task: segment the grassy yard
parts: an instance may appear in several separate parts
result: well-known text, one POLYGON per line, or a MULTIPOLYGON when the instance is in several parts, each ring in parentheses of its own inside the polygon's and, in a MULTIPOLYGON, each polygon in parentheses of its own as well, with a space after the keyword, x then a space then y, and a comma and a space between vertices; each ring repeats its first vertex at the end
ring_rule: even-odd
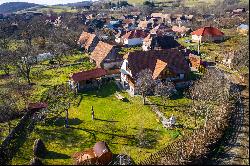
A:
POLYGON ((180 135, 181 129, 165 130, 158 121, 156 115, 151 110, 149 106, 144 106, 140 97, 130 97, 126 92, 121 92, 122 95, 128 98, 129 102, 124 102, 115 98, 114 93, 118 90, 115 84, 113 82, 102 87, 100 91, 94 91, 80 94, 81 101, 78 107, 71 108, 69 112, 69 119, 70 128, 64 128, 64 114, 63 112, 62 117, 56 120, 52 118, 44 123, 38 124, 33 132, 26 141, 12 161, 12 164, 28 164, 30 159, 32 158, 32 146, 35 139, 40 138, 45 142, 46 146, 49 151, 44 163, 49 164, 72 164, 72 160, 70 156, 74 153, 91 147, 98 141, 106 141, 114 154, 123 153, 127 153, 137 162, 164 147, 180 135), (148 141, 149 145, 145 147, 139 147, 139 139, 148 141), (91 118, 91 106, 94 106, 96 120, 92 121, 91 118))
MULTIPOLYGON (((215 57, 218 56, 219 58, 222 57, 222 53, 223 51, 236 50, 239 46, 240 42, 243 38, 247 38, 247 36, 245 36, 237 34, 235 29, 222 29, 222 30, 228 38, 224 41, 220 43, 201 43, 200 49, 200 53, 201 53, 203 59, 209 61, 214 61, 215 57)), ((190 47, 191 50, 198 50, 198 44, 196 43, 185 43, 185 40, 189 39, 190 40, 191 40, 191 36, 186 37, 180 38, 179 37, 178 41, 180 44, 186 47, 190 47)))
MULTIPOLYGON (((51 118, 44 122, 38 123, 33 131, 26 140, 23 140, 23 144, 16 155, 12 160, 12 164, 28 164, 33 155, 32 149, 34 140, 40 138, 44 141, 48 150, 47 158, 43 161, 46 164, 74 164, 71 155, 74 153, 92 147, 98 141, 106 141, 110 147, 111 151, 116 154, 121 153, 125 153, 131 156, 136 163, 146 158, 152 153, 156 152, 164 147, 173 141, 185 131, 190 132, 193 127, 192 121, 185 112, 180 110, 185 109, 189 101, 187 99, 177 98, 168 101, 168 107, 164 110, 167 117, 173 114, 177 117, 177 122, 186 128, 164 129, 155 114, 148 105, 143 105, 141 97, 130 97, 126 92, 119 92, 124 96, 128 98, 129 102, 123 102, 115 98, 114 94, 118 89, 114 83, 110 83, 101 88, 101 90, 81 94, 76 98, 80 99, 78 106, 71 106, 69 113, 69 119, 70 128, 64 128, 64 121, 65 113, 62 113, 61 117, 57 117, 51 118), (91 121, 91 106, 94 106, 96 120, 91 121), (142 147, 139 143, 143 140, 147 142, 147 146, 142 147)), ((49 65, 49 61, 42 62, 32 68, 32 75, 31 79, 34 84, 30 91, 30 102, 39 101, 43 92, 52 86, 64 83, 68 80, 68 76, 72 73, 90 69, 94 67, 88 60, 85 55, 79 54, 71 56, 63 57, 63 64, 71 64, 83 59, 82 63, 72 66, 59 67, 52 69, 48 69, 49 65)), ((7 136, 8 131, 7 124, 1 124, 2 129, 1 137, 7 136)), ((10 80, 0 80, 0 86, 5 84, 10 80)), ((164 109, 160 105, 159 97, 158 100, 160 109, 164 109)), ((25 83, 23 79, 21 82, 25 83)))
MULTIPOLYGON (((177 127, 179 124, 183 129, 187 129, 191 130, 195 129, 194 122, 195 122, 194 115, 190 112, 193 112, 189 110, 193 109, 190 107, 192 103, 192 100, 189 99, 184 97, 181 95, 178 96, 171 98, 173 99, 168 99, 165 101, 165 105, 164 107, 164 102, 161 97, 155 96, 150 96, 149 98, 152 103, 156 104, 161 112, 163 112, 166 118, 171 118, 169 117, 173 114, 176 118, 177 127)), ((198 125, 201 125, 203 121, 201 117, 197 122, 198 125)))

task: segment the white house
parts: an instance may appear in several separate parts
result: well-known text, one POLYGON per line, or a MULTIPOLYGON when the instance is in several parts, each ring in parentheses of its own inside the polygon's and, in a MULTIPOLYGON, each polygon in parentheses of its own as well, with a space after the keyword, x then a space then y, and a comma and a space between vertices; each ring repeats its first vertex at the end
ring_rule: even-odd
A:
POLYGON ((192 37, 192 41, 195 42, 209 42, 220 41, 224 40, 224 33, 219 30, 219 29, 212 27, 204 27, 199 29, 195 31, 194 31, 191 33, 192 37))
POLYGON ((133 30, 126 33, 126 34, 121 37, 120 42, 124 45, 133 46, 137 45, 141 45, 143 43, 143 39, 148 35, 148 33, 142 30, 133 30))

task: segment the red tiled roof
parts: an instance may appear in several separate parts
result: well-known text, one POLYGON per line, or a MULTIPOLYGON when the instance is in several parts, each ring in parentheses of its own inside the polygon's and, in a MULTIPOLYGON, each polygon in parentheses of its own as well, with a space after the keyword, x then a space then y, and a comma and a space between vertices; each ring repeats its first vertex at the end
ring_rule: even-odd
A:
POLYGON ((71 77, 72 78, 74 82, 78 82, 80 81, 93 79, 98 78, 107 74, 107 71, 106 70, 101 68, 96 68, 98 69, 95 69, 87 71, 83 71, 78 73, 74 73, 71 77))
POLYGON ((123 39, 127 39, 140 38, 145 38, 148 34, 148 33, 141 30, 133 30, 128 32, 123 36, 122 37, 123 39))
POLYGON ((190 70, 187 62, 185 59, 177 49, 166 49, 164 50, 160 50, 140 51, 131 52, 127 55, 128 65, 128 66, 132 73, 133 77, 137 75, 140 71, 146 69, 150 69, 154 74, 153 78, 155 78, 159 75, 161 71, 158 70, 162 70, 166 67, 172 72, 178 74, 182 73, 186 73, 190 70))
POLYGON ((36 103, 29 103, 28 105, 28 109, 31 110, 38 109, 47 108, 48 106, 48 104, 43 102, 40 102, 36 103))
POLYGON ((113 49, 114 45, 111 45, 107 43, 100 41, 95 48, 93 52, 92 51, 90 58, 91 56, 91 59, 95 60, 97 67, 101 67, 100 66, 102 62, 107 56, 111 51, 113 49))
POLYGON ((96 36, 97 35, 93 34, 83 31, 78 41, 79 44, 84 46, 85 49, 88 49, 90 45, 91 45, 94 40, 94 39, 96 36))
POLYGON ((213 36, 222 36, 225 34, 218 29, 213 27, 203 27, 205 28, 201 28, 197 30, 192 32, 191 34, 194 35, 204 36, 208 35, 213 36))

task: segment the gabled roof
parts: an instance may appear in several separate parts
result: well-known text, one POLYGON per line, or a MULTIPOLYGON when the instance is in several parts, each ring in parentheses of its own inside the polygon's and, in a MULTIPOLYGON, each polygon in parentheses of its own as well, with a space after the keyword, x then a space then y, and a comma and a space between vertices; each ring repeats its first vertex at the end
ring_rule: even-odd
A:
POLYGON ((93 34, 83 31, 78 41, 78 44, 83 45, 84 48, 87 49, 88 49, 90 45, 91 45, 94 40, 96 36, 97 35, 93 34))
POLYGON ((152 47, 157 47, 163 49, 167 49, 176 48, 180 46, 180 45, 176 40, 175 41, 173 37, 165 35, 158 35, 160 36, 153 35, 149 35, 142 41, 146 42, 150 42, 151 47, 154 48, 152 47))
POLYGON ((195 31, 191 32, 192 35, 205 36, 209 35, 212 36, 224 36, 224 33, 219 30, 219 29, 212 27, 204 27, 202 28, 201 28, 195 31))
POLYGON ((160 50, 140 51, 131 52, 127 55, 128 65, 128 66, 131 71, 133 77, 137 77, 135 76, 141 71, 145 69, 149 69, 153 72, 154 76, 152 77, 157 78, 161 72, 166 67, 172 72, 177 74, 190 72, 189 71, 189 66, 186 60, 185 59, 177 49, 170 49, 166 50, 160 50))
POLYGON ((185 33, 190 30, 190 28, 186 28, 185 26, 178 27, 180 26, 173 26, 172 29, 174 32, 185 33))
POLYGON ((77 73, 74 73, 71 77, 74 82, 77 82, 87 80, 98 78, 107 74, 107 71, 106 70, 101 68, 99 68, 95 69, 86 71, 82 71, 77 73))
POLYGON ((91 58, 91 59, 95 60, 97 67, 101 67, 100 66, 102 62, 107 56, 111 51, 113 49, 114 45, 113 45, 100 41, 97 45, 93 51, 90 56, 91 58))
POLYGON ((153 73, 153 79, 156 79, 165 68, 166 68, 167 64, 167 63, 159 59, 157 59, 154 72, 153 73))
POLYGON ((123 39, 127 39, 140 38, 145 38, 148 34, 148 33, 142 30, 133 30, 126 33, 126 34, 122 36, 123 39))

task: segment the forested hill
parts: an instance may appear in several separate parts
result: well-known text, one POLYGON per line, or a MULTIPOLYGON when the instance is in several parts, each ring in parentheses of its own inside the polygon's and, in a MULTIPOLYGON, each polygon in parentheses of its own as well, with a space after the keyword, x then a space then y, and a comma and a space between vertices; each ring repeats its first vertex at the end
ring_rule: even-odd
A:
POLYGON ((0 5, 0 13, 8 13, 17 12, 17 11, 33 7, 40 6, 42 6, 37 4, 32 3, 20 2, 10 2, 8 3, 4 3, 0 5))

